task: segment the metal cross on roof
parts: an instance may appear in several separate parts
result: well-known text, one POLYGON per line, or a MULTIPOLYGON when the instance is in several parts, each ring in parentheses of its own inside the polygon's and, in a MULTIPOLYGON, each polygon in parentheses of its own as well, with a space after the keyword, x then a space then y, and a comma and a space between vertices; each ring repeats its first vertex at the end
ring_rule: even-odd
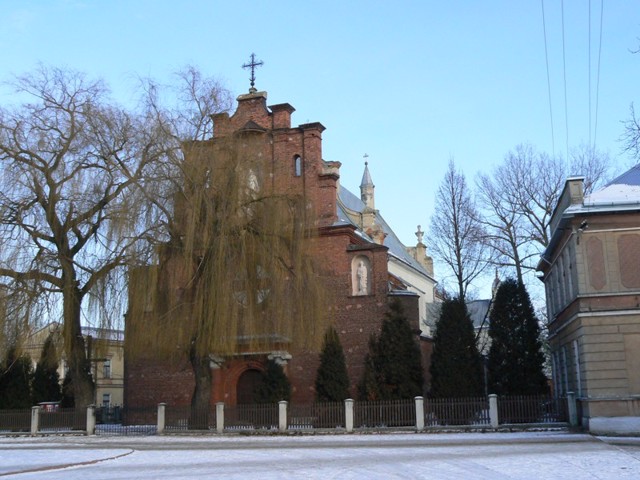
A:
POLYGON ((255 84, 255 68, 264 64, 264 61, 256 61, 254 52, 250 57, 252 62, 243 64, 242 67, 246 69, 249 68, 251 69, 250 83, 251 87, 249 90, 250 93, 254 93, 257 91, 254 86, 255 84))

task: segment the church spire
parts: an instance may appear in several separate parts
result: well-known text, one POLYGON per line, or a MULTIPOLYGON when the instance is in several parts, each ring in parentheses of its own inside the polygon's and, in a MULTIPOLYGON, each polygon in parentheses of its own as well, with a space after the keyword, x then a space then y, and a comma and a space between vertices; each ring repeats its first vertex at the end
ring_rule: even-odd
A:
MULTIPOLYGON (((365 167, 360 187, 361 195, 361 199, 367 208, 374 210, 375 209, 374 192, 375 187, 372 181, 370 173, 368 167, 368 163, 369 162, 365 161, 365 167)), ((366 160, 369 156, 365 153, 364 157, 366 160)))

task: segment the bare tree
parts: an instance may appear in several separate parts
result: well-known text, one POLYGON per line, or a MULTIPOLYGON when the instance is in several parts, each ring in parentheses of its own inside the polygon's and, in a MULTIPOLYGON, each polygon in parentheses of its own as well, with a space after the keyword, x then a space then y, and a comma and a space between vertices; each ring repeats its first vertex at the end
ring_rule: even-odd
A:
POLYGON ((476 182, 478 199, 485 214, 480 219, 486 233, 484 240, 493 253, 492 258, 496 267, 505 267, 515 269, 517 281, 523 284, 523 276, 525 271, 535 269, 535 265, 530 263, 532 259, 537 258, 539 252, 531 249, 531 240, 526 227, 524 215, 516 209, 511 196, 511 190, 507 190, 497 174, 489 175, 480 174, 476 182))
POLYGON ((583 144, 572 150, 570 154, 570 160, 567 172, 567 176, 579 175, 585 177, 584 184, 584 194, 588 195, 602 186, 607 181, 612 168, 613 163, 606 152, 602 152, 593 147, 583 144))
POLYGON ((144 120, 110 103, 104 85, 99 81, 91 81, 80 73, 42 66, 32 73, 16 78, 12 83, 23 103, 12 108, 0 108, 0 276, 6 287, 8 297, 19 298, 17 311, 31 322, 46 320, 36 316, 44 311, 50 315, 49 319, 62 321, 66 358, 73 383, 76 406, 83 407, 93 402, 93 385, 81 328, 83 318, 89 318, 87 297, 101 298, 91 320, 116 321, 122 310, 105 308, 105 295, 114 298, 116 288, 123 285, 124 267, 144 258, 141 241, 153 234, 156 224, 146 211, 142 216, 144 204, 139 185, 147 170, 162 154, 163 145, 147 131, 144 120), (51 307, 47 310, 32 308, 46 303, 51 307))
POLYGON ((450 158, 447 172, 436 194, 435 213, 431 218, 430 229, 431 243, 434 255, 450 268, 456 280, 459 299, 464 299, 470 284, 480 275, 487 266, 485 245, 482 240, 484 233, 482 225, 479 220, 479 215, 465 180, 464 174, 456 170, 454 160, 450 158))
POLYGON ((629 119, 623 122, 624 126, 624 132, 621 138, 624 151, 630 154, 636 161, 640 159, 640 121, 636 116, 633 102, 630 107, 629 119))
POLYGON ((552 214, 567 177, 571 175, 585 175, 585 194, 589 193, 602 184, 610 168, 609 156, 585 145, 574 149, 569 163, 536 151, 531 145, 519 145, 505 156, 504 162, 497 167, 490 175, 479 175, 476 183, 483 212, 482 222, 487 232, 486 241, 494 253, 493 259, 497 266, 515 269, 517 282, 522 283, 524 274, 535 270, 535 264, 531 263, 548 244, 550 237, 549 227, 552 214))

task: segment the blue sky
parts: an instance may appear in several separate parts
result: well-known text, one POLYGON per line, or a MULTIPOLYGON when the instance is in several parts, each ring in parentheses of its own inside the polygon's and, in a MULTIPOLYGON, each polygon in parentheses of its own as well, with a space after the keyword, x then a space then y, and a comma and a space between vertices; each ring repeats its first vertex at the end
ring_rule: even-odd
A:
MULTIPOLYGON (((610 154, 621 172, 631 161, 621 154, 620 136, 631 102, 640 102, 640 55, 630 53, 640 45, 640 3, 633 0, 611 0, 604 2, 598 90, 598 67, 601 3, 597 0, 566 0, 563 13, 560 0, 544 0, 554 130, 552 138, 541 0, 360 1, 294 1, 140 0, 82 1, 78 0, 20 1, 0 0, 0 61, 2 77, 31 70, 38 62, 80 70, 105 79, 119 102, 133 102, 136 76, 151 76, 165 81, 174 70, 191 63, 207 74, 218 77, 236 95, 247 92, 249 73, 240 67, 253 51, 265 65, 256 71, 256 88, 267 91, 269 104, 288 102, 295 107, 294 124, 319 121, 327 128, 323 136, 324 159, 342 161, 341 183, 357 193, 363 170, 363 156, 366 152, 376 190, 376 206, 406 244, 414 244, 417 224, 426 229, 433 211, 434 195, 452 156, 472 184, 478 171, 488 171, 519 143, 530 143, 540 150, 565 155, 567 150, 589 141, 610 154), (563 15, 567 98, 565 111, 562 20, 563 15), (597 127, 595 131, 596 95, 598 99, 597 127)), ((5 104, 12 98, 0 89, 0 101, 5 104)))

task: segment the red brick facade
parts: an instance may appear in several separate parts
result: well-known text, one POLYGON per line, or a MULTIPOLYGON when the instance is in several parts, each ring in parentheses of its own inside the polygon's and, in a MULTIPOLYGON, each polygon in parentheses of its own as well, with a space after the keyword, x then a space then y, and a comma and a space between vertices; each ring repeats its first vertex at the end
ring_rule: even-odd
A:
MULTIPOLYGON (((214 117, 214 138, 222 138, 240 130, 263 140, 265 164, 262 178, 267 179, 275 192, 295 193, 303 196, 315 211, 317 234, 312 240, 312 254, 318 258, 319 273, 332 300, 327 307, 331 320, 339 334, 345 353, 351 385, 351 394, 354 398, 364 370, 364 361, 371 335, 378 332, 391 297, 400 299, 419 339, 419 319, 417 295, 389 293, 388 248, 365 240, 350 223, 337 221, 339 163, 322 161, 322 134, 324 127, 319 123, 310 123, 291 128, 291 114, 294 110, 288 103, 266 107, 266 94, 260 92, 239 97, 237 110, 234 115, 221 114, 214 117), (354 292, 354 268, 360 261, 367 265, 366 293, 354 292)), ((190 366, 186 359, 174 366, 149 358, 134 362, 129 359, 125 367, 125 404, 130 405, 151 405, 161 402, 183 406, 189 403, 194 384, 190 366)), ((246 371, 263 369, 268 357, 266 352, 227 358, 213 369, 212 403, 220 401, 233 405, 238 401, 239 380, 246 371)), ((319 352, 302 351, 291 344, 278 346, 274 351, 285 351, 291 356, 284 368, 292 384, 293 402, 314 401, 315 374, 319 361, 319 352)), ((137 341, 135 330, 128 327, 124 344, 137 341)))

